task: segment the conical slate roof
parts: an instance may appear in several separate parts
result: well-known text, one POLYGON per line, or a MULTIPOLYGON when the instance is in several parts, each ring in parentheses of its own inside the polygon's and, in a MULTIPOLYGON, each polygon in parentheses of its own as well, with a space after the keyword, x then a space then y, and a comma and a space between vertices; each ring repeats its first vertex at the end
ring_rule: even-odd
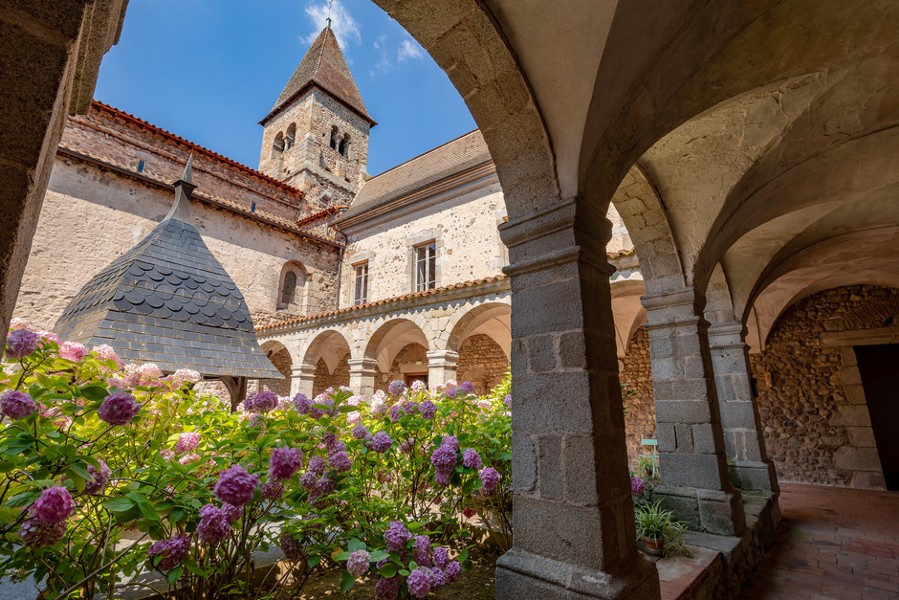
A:
POLYGON ((372 125, 377 124, 369 115, 335 36, 329 25, 317 37, 283 90, 271 111, 260 123, 264 124, 288 104, 311 86, 315 85, 342 102, 372 125))
POLYGON ((228 274, 207 247, 196 228, 190 223, 189 202, 192 189, 189 160, 184 176, 175 184, 176 200, 169 214, 147 237, 92 278, 66 307, 55 328, 61 340, 81 342, 89 347, 108 343, 126 361, 154 362, 166 373, 183 368, 193 369, 205 376, 245 376, 255 378, 283 378, 259 347, 246 302, 228 274))

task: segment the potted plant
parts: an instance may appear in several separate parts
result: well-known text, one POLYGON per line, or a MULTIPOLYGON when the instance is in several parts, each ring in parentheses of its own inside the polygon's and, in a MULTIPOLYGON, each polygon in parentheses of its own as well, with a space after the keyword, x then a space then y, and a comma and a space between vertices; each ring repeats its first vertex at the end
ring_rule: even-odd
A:
POLYGON ((635 505, 635 522, 638 540, 641 540, 647 552, 653 556, 664 556, 665 542, 665 534, 676 525, 673 513, 662 508, 660 500, 653 503, 635 505))

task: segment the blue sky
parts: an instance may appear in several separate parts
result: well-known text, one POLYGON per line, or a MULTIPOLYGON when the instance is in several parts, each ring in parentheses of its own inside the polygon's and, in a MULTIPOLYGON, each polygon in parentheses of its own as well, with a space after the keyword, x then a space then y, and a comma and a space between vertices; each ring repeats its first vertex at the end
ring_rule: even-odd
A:
MULTIPOLYGON (((96 98, 249 166, 257 168, 262 128, 256 123, 267 114, 316 35, 321 31, 327 12, 326 0, 130 0, 121 41, 104 57, 95 94, 96 98)), ((372 129, 368 171, 374 175, 475 128, 474 121, 452 84, 424 50, 395 22, 369 0, 334 0, 333 26, 369 112, 379 125, 372 129)))

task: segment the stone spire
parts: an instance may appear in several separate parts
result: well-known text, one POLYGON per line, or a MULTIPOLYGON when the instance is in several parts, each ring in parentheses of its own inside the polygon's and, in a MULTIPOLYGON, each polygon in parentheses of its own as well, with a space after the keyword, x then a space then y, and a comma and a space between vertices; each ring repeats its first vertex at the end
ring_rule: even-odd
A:
POLYGON ((192 153, 188 158, 181 178, 174 183, 175 195, 174 203, 165 219, 170 219, 174 218, 183 222, 190 222, 190 201, 196 186, 192 181, 192 153))
POLYGON ((329 24, 322 31, 313 43, 283 90, 271 111, 260 123, 264 125, 312 86, 318 87, 341 102, 368 122, 372 126, 377 124, 368 113, 336 38, 329 24))

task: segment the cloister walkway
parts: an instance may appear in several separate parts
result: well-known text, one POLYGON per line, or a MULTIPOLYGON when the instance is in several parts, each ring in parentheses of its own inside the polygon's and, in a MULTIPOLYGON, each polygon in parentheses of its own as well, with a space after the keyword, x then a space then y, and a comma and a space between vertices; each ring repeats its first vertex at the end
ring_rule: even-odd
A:
POLYGON ((878 492, 781 483, 780 505, 784 520, 779 530, 777 543, 763 560, 744 595, 744 600, 876 600, 899 599, 899 492, 878 492))

